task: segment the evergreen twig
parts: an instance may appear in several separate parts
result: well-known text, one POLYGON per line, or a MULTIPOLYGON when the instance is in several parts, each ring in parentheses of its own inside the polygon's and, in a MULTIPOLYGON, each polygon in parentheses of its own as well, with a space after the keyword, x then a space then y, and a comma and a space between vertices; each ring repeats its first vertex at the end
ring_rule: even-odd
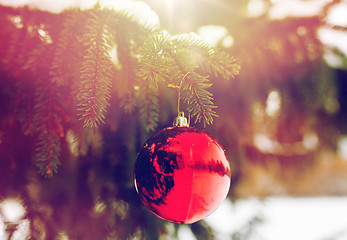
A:
POLYGON ((40 83, 38 84, 36 92, 35 111, 34 121, 36 126, 38 126, 37 131, 38 135, 35 152, 34 159, 42 174, 50 177, 57 171, 60 164, 59 158, 61 147, 60 139, 58 138, 64 136, 63 128, 61 124, 61 118, 56 110, 59 102, 57 93, 54 88, 52 82, 45 83, 40 83))
POLYGON ((50 73, 52 77, 51 81, 56 83, 58 86, 65 85, 72 82, 73 78, 74 80, 79 77, 80 69, 81 68, 80 64, 83 57, 83 51, 80 50, 84 48, 81 41, 81 36, 85 29, 83 25, 86 19, 86 14, 81 11, 77 9, 73 9, 64 13, 64 19, 61 30, 59 35, 59 39, 57 39, 56 47, 50 68, 50 73))
POLYGON ((78 108, 85 127, 97 127, 100 123, 104 123, 106 108, 109 104, 111 84, 112 74, 112 66, 109 53, 111 49, 109 32, 103 18, 102 12, 97 11, 95 7, 90 13, 90 17, 86 22, 86 32, 84 35, 84 43, 87 47, 82 65, 81 74, 81 81, 78 99, 78 108))
POLYGON ((239 74, 240 66, 236 64, 235 59, 228 53, 217 48, 215 48, 193 34, 182 34, 174 39, 175 44, 180 48, 188 49, 191 51, 192 57, 203 69, 209 73, 211 73, 215 76, 221 76, 227 80, 239 74))
POLYGON ((213 118, 218 116, 213 109, 217 107, 213 104, 213 98, 211 93, 206 90, 208 88, 213 84, 208 83, 208 76, 203 76, 195 72, 196 66, 193 58, 192 60, 186 59, 187 55, 183 49, 183 54, 178 51, 174 51, 171 49, 165 49, 169 55, 174 61, 178 67, 181 74, 181 78, 183 82, 181 91, 183 100, 188 104, 188 111, 191 117, 195 117, 195 123, 203 119, 204 124, 213 124, 213 118))
POLYGON ((147 132, 152 131, 157 127, 157 125, 159 114, 159 105, 158 94, 156 90, 150 87, 149 80, 147 79, 139 88, 144 90, 138 92, 139 107, 140 119, 142 122, 147 132))

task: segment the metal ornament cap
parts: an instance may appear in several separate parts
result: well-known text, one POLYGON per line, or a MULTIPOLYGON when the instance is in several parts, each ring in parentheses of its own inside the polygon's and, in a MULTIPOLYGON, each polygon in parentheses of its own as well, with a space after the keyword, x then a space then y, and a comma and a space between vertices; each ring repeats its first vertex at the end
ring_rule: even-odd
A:
POLYGON ((176 118, 174 124, 172 125, 182 127, 186 127, 190 126, 188 124, 187 118, 185 117, 184 116, 184 112, 180 112, 176 118))

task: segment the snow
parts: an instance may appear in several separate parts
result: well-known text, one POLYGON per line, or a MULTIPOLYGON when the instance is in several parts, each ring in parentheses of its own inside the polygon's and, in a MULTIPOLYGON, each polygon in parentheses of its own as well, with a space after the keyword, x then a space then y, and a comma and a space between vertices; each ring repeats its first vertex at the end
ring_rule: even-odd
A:
POLYGON ((33 9, 39 9, 44 11, 48 11, 54 13, 59 13, 69 8, 78 7, 83 10, 92 8, 98 1, 102 8, 108 8, 113 9, 117 11, 126 11, 141 23, 152 25, 159 25, 159 18, 157 14, 151 9, 149 5, 145 3, 140 1, 126 0, 0 0, 0 4, 7 6, 18 7, 28 6, 33 9))
POLYGON ((239 200, 233 203, 227 200, 212 214, 205 219, 218 233, 216 239, 229 239, 232 234, 238 232, 246 232, 248 223, 257 218, 261 220, 258 223, 254 224, 249 236, 248 240, 256 240, 260 239, 269 240, 293 240, 315 240, 334 239, 338 240, 347 239, 347 197, 271 197, 263 200, 257 199, 249 199, 239 200))
POLYGON ((347 160, 347 135, 341 135, 338 140, 337 143, 338 150, 337 148, 338 155, 339 155, 341 159, 346 160, 347 160))
MULTIPOLYGON (((342 1, 338 4, 337 4, 331 8, 325 20, 328 22, 328 26, 319 28, 318 35, 322 43, 326 46, 331 46, 335 47, 341 51, 347 57, 347 35, 345 32, 336 30, 330 26, 336 25, 342 27, 347 25, 346 11, 347 11, 347 1, 342 1)), ((293 0, 290 1, 286 0, 271 0, 273 5, 270 9, 269 14, 270 18, 275 19, 283 19, 287 17, 300 16, 298 17, 313 16, 317 16, 321 12, 323 8, 327 3, 332 2, 329 0, 317 0, 313 1, 293 0)), ((331 67, 342 67, 343 63, 340 57, 328 51, 325 54, 325 59, 331 67)))
POLYGON ((273 5, 270 10, 269 14, 272 19, 281 19, 285 18, 289 16, 301 16, 299 17, 312 16, 317 15, 322 9, 330 0, 319 0, 311 1, 293 0, 287 1, 289 0, 272 0, 270 1, 274 4, 273 5))
POLYGON ((8 239, 9 233, 6 231, 8 224, 12 224, 16 227, 10 240, 17 240, 28 239, 30 231, 30 221, 27 219, 23 219, 26 214, 26 209, 24 205, 22 200, 18 198, 8 198, 0 201, 0 239, 8 239))
POLYGON ((205 25, 200 27, 199 26, 198 32, 197 32, 200 37, 214 46, 216 46, 220 40, 228 34, 228 29, 227 31, 226 27, 218 25, 205 25))
POLYGON ((12 198, 8 198, 10 199, 6 199, 0 202, 0 214, 4 217, 5 221, 12 222, 17 222, 25 215, 26 211, 26 210, 20 201, 20 200, 12 198))
MULTIPOLYGON (((262 200, 257 198, 241 199, 234 202, 227 200, 213 213, 204 220, 215 230, 217 240, 231 239, 231 235, 237 233, 241 234, 240 239, 257 240, 326 240, 330 239, 339 240, 347 240, 347 196, 325 197, 291 197, 270 197, 262 200)), ((23 218, 26 211, 21 200, 17 199, 4 199, 0 204, 0 239, 6 238, 7 234, 5 230, 7 221, 19 223, 13 237, 15 239, 24 239, 29 233, 29 220, 23 218)), ((178 234, 179 239, 194 240, 195 238, 187 225, 181 225, 178 234)))

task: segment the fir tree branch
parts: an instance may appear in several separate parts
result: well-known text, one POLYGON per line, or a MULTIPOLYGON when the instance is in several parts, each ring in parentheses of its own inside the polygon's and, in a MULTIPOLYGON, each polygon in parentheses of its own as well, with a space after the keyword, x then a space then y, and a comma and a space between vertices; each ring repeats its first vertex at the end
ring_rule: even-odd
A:
POLYGON ((158 34, 154 34, 147 38, 142 46, 139 51, 140 58, 138 76, 142 79, 148 80, 150 87, 154 89, 158 89, 158 82, 161 81, 165 82, 169 80, 168 71, 169 66, 172 66, 172 63, 169 63, 164 51, 168 44, 169 36, 162 33, 158 34))
POLYGON ((167 43, 168 37, 162 34, 152 34, 145 40, 139 51, 140 58, 139 59, 139 67, 138 74, 140 85, 137 95, 140 109, 140 118, 143 124, 147 131, 151 131, 156 128, 158 119, 159 103, 157 95, 158 93, 158 85, 159 81, 167 82, 168 80, 167 70, 168 66, 167 59, 164 55, 163 49, 167 43))
POLYGON ((172 40, 179 48, 188 49, 191 51, 192 58, 206 71, 213 74, 215 77, 220 75, 225 79, 229 79, 239 74, 240 66, 235 63, 235 59, 228 53, 217 48, 215 48, 196 36, 192 34, 182 34, 172 40))
POLYGON ((58 106, 61 102, 57 94, 56 89, 53 88, 53 84, 49 81, 47 82, 39 81, 36 91, 35 110, 34 122, 37 127, 38 137, 36 144, 36 148, 35 152, 34 159, 42 174, 50 177, 57 171, 60 164, 59 157, 60 153, 61 145, 59 137, 63 137, 64 135, 63 128, 61 124, 61 119, 59 115, 56 110, 58 106))
POLYGON ((147 132, 152 131, 157 127, 157 125, 159 114, 158 115, 159 109, 159 102, 157 94, 157 90, 156 90, 150 87, 150 84, 148 79, 144 81, 140 88, 138 92, 139 108, 140 119, 147 132))
POLYGON ((55 174, 58 170, 58 166, 60 165, 59 157, 61 149, 60 146, 60 140, 57 134, 53 132, 41 132, 38 138, 36 145, 36 154, 34 155, 35 163, 36 161, 36 166, 40 169, 40 173, 45 176, 50 177, 52 177, 54 172, 55 174))
POLYGON ((196 73, 191 73, 184 79, 186 79, 183 83, 181 91, 182 91, 183 100, 188 103, 188 111, 191 115, 191 117, 195 117, 195 123, 203 119, 204 124, 213 124, 213 117, 219 117, 214 110, 216 107, 213 102, 213 98, 211 93, 206 90, 208 88, 213 84, 208 83, 209 81, 207 76, 202 76, 196 73))
MULTIPOLYGON (((211 86, 208 82, 208 76, 201 75, 195 72, 198 67, 196 60, 191 53, 190 49, 183 48, 175 45, 174 37, 171 37, 168 33, 158 32, 148 37, 139 51, 141 57, 140 59, 138 76, 143 80, 148 82, 150 89, 158 89, 158 82, 164 82, 168 85, 181 86, 182 99, 188 104, 188 110, 191 115, 196 118, 195 122, 199 121, 203 118, 204 124, 212 124, 214 116, 217 116, 216 112, 212 109, 216 108, 213 103, 213 98, 211 93, 205 90, 211 86)), ((193 45, 195 42, 191 42, 193 45)))
POLYGON ((25 60, 22 65, 20 77, 17 83, 17 108, 18 118, 21 122, 24 135, 33 134, 44 131, 44 126, 46 126, 45 117, 50 116, 51 112, 47 112, 52 109, 45 109, 46 106, 41 104, 48 102, 50 106, 53 95, 56 95, 52 91, 52 86, 49 86, 50 91, 43 90, 44 86, 49 83, 41 81, 42 78, 47 78, 47 71, 50 60, 52 49, 52 45, 40 40, 38 33, 39 28, 36 28, 37 34, 34 35, 31 40, 32 41, 31 48, 26 54, 25 60), (36 86, 39 84, 43 86, 36 86), (46 112, 47 116, 45 116, 46 112))
POLYGON ((78 78, 81 67, 80 63, 83 57, 82 54, 85 50, 83 45, 81 42, 81 37, 85 29, 83 24, 86 20, 86 13, 82 12, 76 8, 75 10, 71 10, 64 13, 64 21, 59 36, 57 40, 56 46, 52 62, 50 69, 50 73, 52 77, 51 81, 56 83, 58 86, 65 85, 72 81, 72 79, 78 78))
POLYGON ((109 104, 112 74, 112 66, 109 53, 111 49, 109 35, 110 34, 103 20, 102 14, 94 9, 92 9, 90 18, 86 22, 86 31, 83 42, 87 47, 82 65, 81 74, 81 81, 78 99, 78 109, 81 113, 80 114, 85 126, 93 127, 97 127, 100 123, 104 123, 106 108, 109 104))
POLYGON ((178 67, 181 74, 182 85, 181 90, 183 100, 188 104, 188 111, 191 117, 195 117, 195 124, 202 119, 205 124, 213 124, 213 118, 218 116, 214 110, 216 107, 213 102, 213 98, 211 93, 206 90, 208 88, 213 84, 208 83, 208 76, 203 76, 199 74, 194 71, 196 67, 192 61, 189 65, 189 62, 182 56, 186 56, 186 54, 181 55, 181 59, 177 58, 180 56, 179 51, 175 51, 175 52, 170 49, 165 50, 176 63, 178 67))
POLYGON ((26 50, 25 55, 20 58, 18 62, 14 62, 10 65, 20 65, 20 75, 21 79, 18 83, 17 88, 17 109, 18 117, 21 123, 24 134, 37 134, 38 136, 36 143, 35 153, 33 157, 36 164, 40 169, 40 172, 46 176, 52 176, 57 170, 60 163, 58 158, 60 153, 60 139, 64 134, 61 123, 61 119, 55 111, 58 101, 58 92, 53 87, 51 81, 47 81, 49 78, 47 70, 49 65, 52 54, 52 43, 40 38, 40 33, 49 34, 37 25, 33 27, 32 33, 28 34, 26 29, 23 30, 27 38, 23 42, 21 48, 26 50))
POLYGON ((22 65, 22 70, 27 70, 29 71, 36 77, 40 75, 45 75, 46 71, 48 68, 48 64, 50 61, 52 53, 52 49, 53 51, 52 45, 43 43, 39 39, 35 39, 36 43, 28 53, 26 60, 23 66, 22 65))

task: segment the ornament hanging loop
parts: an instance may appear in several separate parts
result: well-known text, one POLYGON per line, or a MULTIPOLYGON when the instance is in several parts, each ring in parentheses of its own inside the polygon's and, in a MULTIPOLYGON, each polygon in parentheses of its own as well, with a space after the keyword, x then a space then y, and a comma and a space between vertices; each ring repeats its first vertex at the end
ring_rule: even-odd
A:
POLYGON ((187 120, 188 119, 184 117, 184 112, 179 112, 178 116, 177 116, 173 125, 175 126, 184 127, 188 127, 189 125, 187 120))
MULTIPOLYGON (((177 89, 178 94, 177 109, 178 115, 175 120, 173 124, 174 126, 187 127, 189 126, 189 122, 185 116, 184 118, 184 112, 181 112, 180 109, 181 91, 180 92, 183 82, 183 81, 187 76, 189 73, 188 71, 183 77, 181 80, 179 85, 177 86, 172 84, 168 84, 168 88, 169 87, 177 89)), ((190 121, 190 115, 188 115, 189 119, 190 121)))

